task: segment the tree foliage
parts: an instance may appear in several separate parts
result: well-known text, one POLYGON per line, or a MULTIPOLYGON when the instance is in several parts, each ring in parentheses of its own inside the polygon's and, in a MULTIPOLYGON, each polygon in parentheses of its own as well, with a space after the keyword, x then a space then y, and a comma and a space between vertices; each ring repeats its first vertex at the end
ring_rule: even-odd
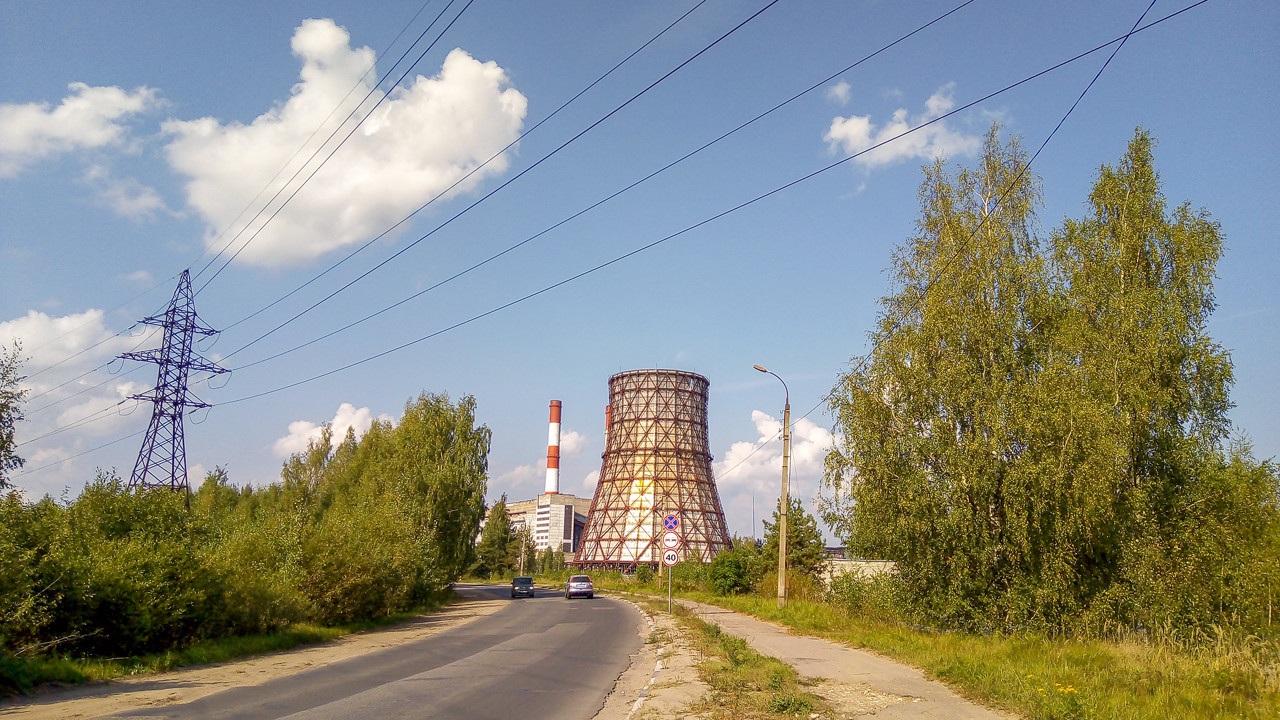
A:
POLYGON ((21 405, 27 391, 18 386, 24 378, 19 375, 20 361, 20 346, 16 344, 6 352, 0 347, 0 491, 11 486, 10 473, 23 466, 24 460, 16 452, 15 434, 17 425, 24 418, 21 405))
POLYGON ((488 428, 476 425, 472 398, 453 403, 443 396, 424 394, 408 404, 399 425, 377 422, 358 442, 351 433, 334 449, 328 430, 305 451, 290 458, 283 466, 280 483, 261 488, 234 487, 223 468, 213 470, 193 495, 189 512, 182 496, 165 490, 129 490, 114 475, 101 475, 65 507, 48 498, 32 504, 9 492, 0 505, 0 653, 26 654, 46 652, 118 656, 159 651, 215 635, 266 631, 296 621, 342 623, 412 609, 437 595, 462 574, 482 516, 490 438, 488 428))
POLYGON ((1276 526, 1276 472, 1271 465, 1254 461, 1245 445, 1227 447, 1231 363, 1227 353, 1207 335, 1215 264, 1223 250, 1220 228, 1205 211, 1167 207, 1154 166, 1151 135, 1139 129, 1117 167, 1102 167, 1088 202, 1089 213, 1042 238, 1035 221, 1041 190, 1016 139, 1002 145, 993 127, 976 167, 949 172, 941 160, 924 170, 917 233, 894 253, 891 293, 883 300, 870 354, 841 376, 830 400, 844 442, 827 458, 825 518, 859 554, 895 560, 919 607, 944 623, 1059 627, 1069 622, 1208 623, 1258 613, 1258 545, 1276 526))
POLYGON ((766 565, 776 568, 777 542, 774 543, 774 554, 768 558, 762 557, 761 542, 752 538, 735 537, 732 541, 732 546, 716 555, 708 570, 708 582, 711 590, 721 595, 731 595, 750 592, 763 577, 767 569, 766 565))
MULTIPOLYGON (((814 578, 820 577, 826 565, 825 544, 815 518, 804 510, 801 500, 797 497, 790 497, 789 502, 790 510, 787 516, 787 561, 788 573, 804 575, 814 578)), ((781 517, 778 507, 774 509, 771 522, 767 519, 763 520, 765 534, 764 541, 756 560, 760 565, 756 575, 763 575, 769 568, 776 571, 780 540, 779 522, 781 517)))
POLYGON ((490 510, 476 548, 476 564, 473 572, 482 577, 490 578, 507 574, 512 568, 517 557, 518 545, 506 505, 506 497, 505 492, 490 510))

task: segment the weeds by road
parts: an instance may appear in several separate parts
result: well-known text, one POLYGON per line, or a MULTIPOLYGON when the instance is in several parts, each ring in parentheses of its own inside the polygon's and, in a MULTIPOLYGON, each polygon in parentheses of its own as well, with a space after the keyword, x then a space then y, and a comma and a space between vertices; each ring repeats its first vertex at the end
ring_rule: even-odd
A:
MULTIPOLYGON (((797 632, 864 648, 920 668, 966 697, 1035 720, 1071 720, 1089 718, 1131 720, 1205 720, 1223 718, 1270 719, 1280 717, 1280 643, 1218 630, 1214 636, 1188 637, 1165 631, 1109 638, 1065 639, 1026 635, 978 634, 917 629, 891 619, 852 612, 822 601, 793 599, 780 611, 775 599, 751 595, 723 596, 681 588, 677 582, 677 596, 719 606, 790 627, 797 632)), ((598 587, 657 593, 659 588, 605 574, 593 575, 598 587)))
POLYGON ((1032 720, 1073 720, 1079 718, 1108 718, 1143 720, 1280 717, 1280 681, 1277 677, 1276 644, 1222 634, 1217 644, 1187 643, 1171 638, 1066 640, 1029 636, 985 635, 920 630, 849 615, 828 604, 798 600, 779 611, 775 600, 749 596, 719 597, 691 594, 693 598, 786 625, 801 633, 827 638, 876 652, 915 665, 970 698, 1013 711, 1032 720))
MULTIPOLYGON (((685 608, 677 606, 674 612, 681 627, 697 652, 699 676, 712 690, 688 709, 697 716, 718 720, 751 720, 802 716, 832 717, 827 703, 809 690, 813 683, 801 677, 788 665, 774 658, 764 656, 749 647, 745 640, 723 633, 717 626, 693 617, 685 608)), ((654 613, 666 613, 665 603, 646 603, 648 610, 654 613)))

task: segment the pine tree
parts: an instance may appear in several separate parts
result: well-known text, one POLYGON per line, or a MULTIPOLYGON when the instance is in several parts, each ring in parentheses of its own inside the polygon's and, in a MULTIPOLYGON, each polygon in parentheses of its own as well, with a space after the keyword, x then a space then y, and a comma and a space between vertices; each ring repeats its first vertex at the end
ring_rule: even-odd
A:
POLYGON ((486 577, 493 577, 503 574, 510 569, 513 556, 514 538, 506 503, 505 493, 489 512, 480 540, 476 548, 477 563, 477 574, 486 577))
MULTIPOLYGON (((816 578, 821 576, 826 566, 825 544, 815 518, 805 511, 799 498, 793 496, 789 502, 790 510, 787 516, 787 560, 788 572, 801 574, 816 578)), ((764 520, 765 537, 763 546, 754 558, 769 569, 775 569, 779 552, 779 528, 780 512, 776 507, 772 515, 773 521, 764 520)), ((749 573, 748 577, 764 573, 749 573)))

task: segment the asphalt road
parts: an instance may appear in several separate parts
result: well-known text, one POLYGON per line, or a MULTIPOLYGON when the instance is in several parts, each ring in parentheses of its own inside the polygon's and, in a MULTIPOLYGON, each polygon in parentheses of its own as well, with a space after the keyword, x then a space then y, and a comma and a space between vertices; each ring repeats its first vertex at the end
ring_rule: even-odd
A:
MULTIPOLYGON (((231 689, 185 704, 119 714, 116 718, 215 718, 233 720, 375 720, 418 719, 479 720, 536 717, 589 720, 601 708, 616 679, 628 667, 628 656, 641 646, 638 628, 643 619, 632 605, 606 597, 567 600, 551 591, 539 589, 537 597, 512 600, 501 610, 436 635, 250 687, 231 689)), ((509 586, 458 585, 459 595, 509 598, 509 586)))

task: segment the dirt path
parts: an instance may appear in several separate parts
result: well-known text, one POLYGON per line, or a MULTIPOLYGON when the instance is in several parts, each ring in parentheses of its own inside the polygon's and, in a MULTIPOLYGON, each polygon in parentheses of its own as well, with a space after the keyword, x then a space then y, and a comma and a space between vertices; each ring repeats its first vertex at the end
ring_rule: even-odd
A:
POLYGON ((469 597, 464 589, 458 589, 459 599, 439 611, 382 629, 349 635, 329 643, 259 656, 250 659, 207 666, 199 666, 162 674, 138 676, 43 693, 32 698, 18 698, 0 702, 0 717, 27 720, 49 720, 97 718, 125 711, 188 702, 234 687, 257 685, 276 678, 432 635, 492 613, 504 606, 504 601, 469 597))

